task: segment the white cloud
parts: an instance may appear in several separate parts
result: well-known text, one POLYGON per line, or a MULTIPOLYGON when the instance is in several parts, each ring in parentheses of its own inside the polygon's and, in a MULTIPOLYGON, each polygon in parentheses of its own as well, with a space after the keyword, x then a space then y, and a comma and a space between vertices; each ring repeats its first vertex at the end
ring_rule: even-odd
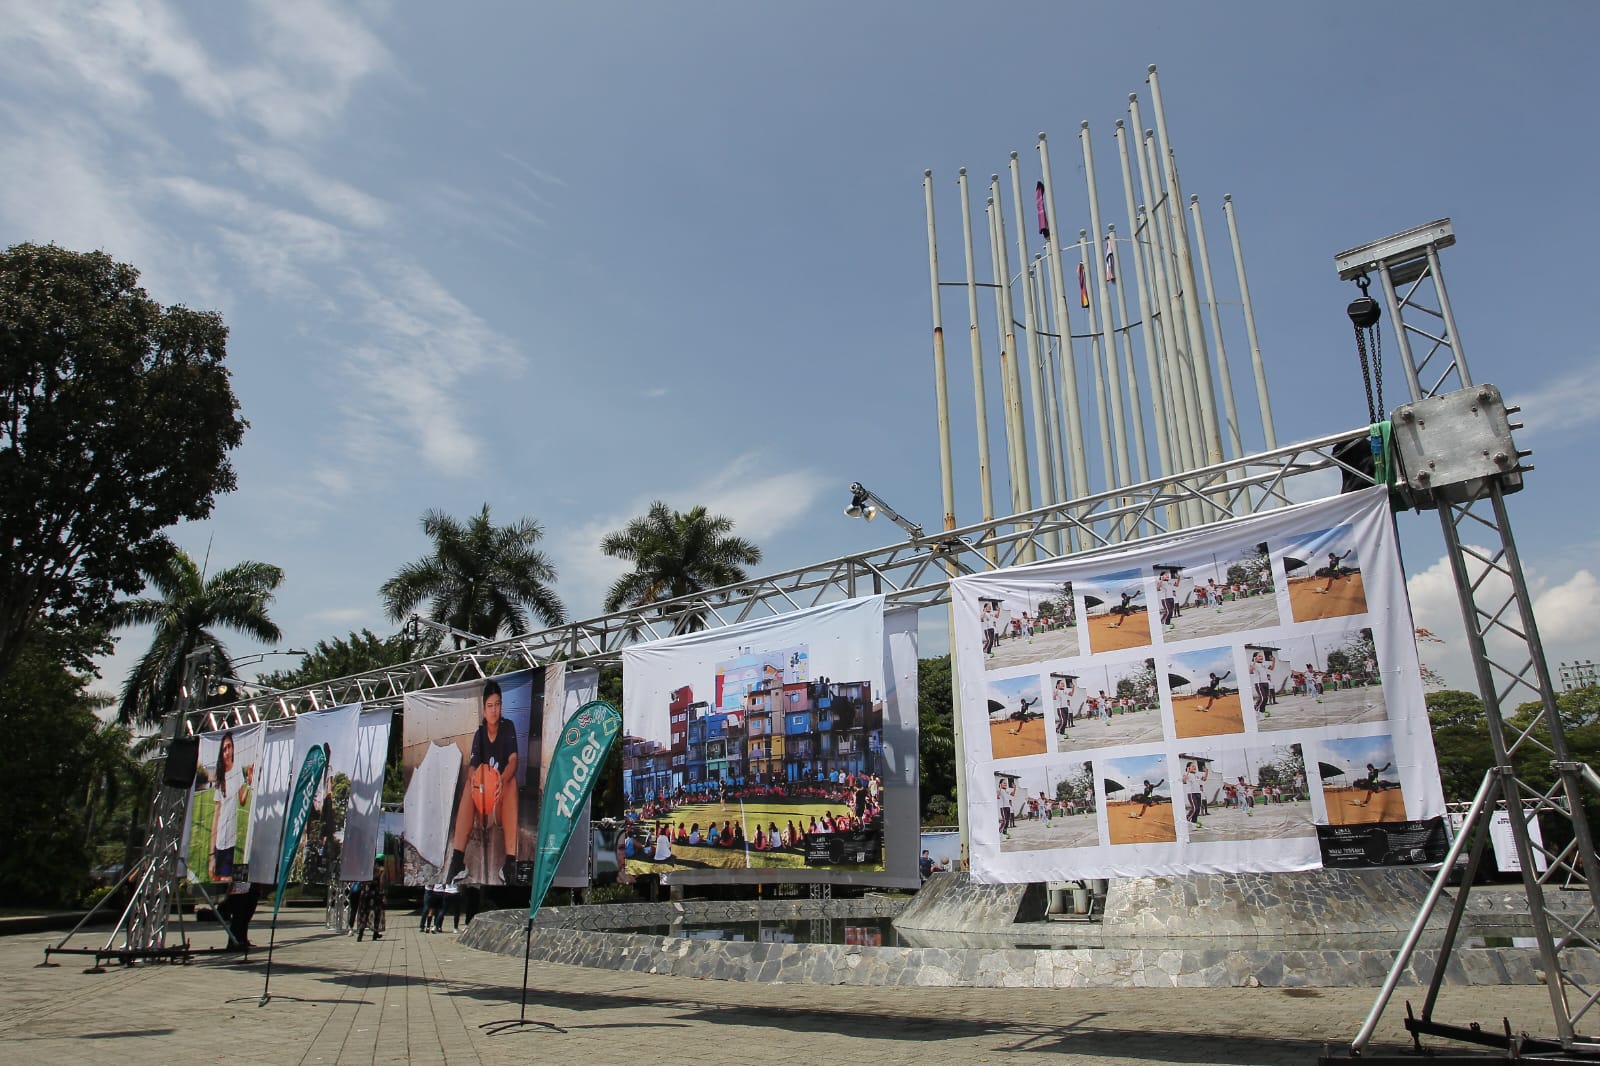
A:
POLYGON ((1569 374, 1529 391, 1513 386, 1504 391, 1507 405, 1521 406, 1522 413, 1513 419, 1525 421, 1527 429, 1518 434, 1530 437, 1553 437, 1586 430, 1600 420, 1600 376, 1592 366, 1569 374))
POLYGON ((336 625, 355 625, 373 622, 381 613, 374 607, 370 605, 363 607, 328 608, 309 613, 306 618, 311 621, 336 625))
MULTIPOLYGON (((605 535, 620 529, 647 510, 651 502, 660 498, 679 511, 702 504, 710 513, 726 515, 734 521, 733 534, 750 539, 765 550, 769 541, 797 525, 828 485, 820 473, 806 468, 776 469, 770 457, 756 452, 739 456, 708 478, 682 489, 668 489, 641 496, 614 514, 598 517, 578 527, 567 529, 553 537, 548 551, 560 575, 559 591, 571 617, 588 617, 599 613, 607 588, 628 569, 628 563, 602 555, 598 546, 605 535)), ((772 568, 764 563, 754 572, 767 573, 772 568)))
POLYGON ((387 222, 389 211, 383 201, 353 186, 316 172, 297 154, 285 150, 259 149, 241 152, 237 158, 239 166, 268 185, 297 195, 339 223, 361 229, 379 228, 387 222))
MULTIPOLYGON (((1593 645, 1600 639, 1600 619, 1593 606, 1600 601, 1600 580, 1589 569, 1578 569, 1560 583, 1552 584, 1539 574, 1527 573, 1536 621, 1552 674, 1558 661, 1593 657, 1593 645)), ((1476 675, 1468 648, 1454 581, 1448 559, 1442 558, 1407 581, 1415 624, 1439 637, 1444 643, 1423 642, 1418 646, 1422 660, 1443 676, 1450 687, 1477 691, 1476 675)), ((1503 632, 1492 631, 1485 641, 1492 660, 1518 670, 1526 659, 1523 642, 1503 632)), ((1495 572, 1482 580, 1476 598, 1479 607, 1496 610, 1511 591, 1510 580, 1495 572)), ((1519 687, 1507 697, 1512 707, 1533 697, 1531 690, 1519 687)), ((1484 565, 1468 558, 1468 575, 1474 581, 1483 575, 1484 565)), ((1502 689, 1509 678, 1497 670, 1496 681, 1502 689)), ((1504 616, 1509 625, 1515 622, 1515 609, 1504 616)), ((1487 554, 1480 546, 1471 551, 1487 554)))

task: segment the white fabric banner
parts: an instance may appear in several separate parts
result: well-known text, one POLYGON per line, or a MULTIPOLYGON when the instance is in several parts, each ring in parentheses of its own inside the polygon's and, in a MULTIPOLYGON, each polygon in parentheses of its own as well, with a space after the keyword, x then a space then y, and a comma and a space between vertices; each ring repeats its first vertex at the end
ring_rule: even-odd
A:
POLYGON ((989 883, 1199 872, 1289 871, 1335 865, 1422 861, 1422 839, 1445 811, 1417 662, 1413 627, 1385 491, 1376 489, 1276 511, 1198 532, 1038 565, 965 577, 953 581, 972 877, 989 883))
POLYGON ((345 816, 339 878, 346 881, 369 880, 380 846, 380 810, 391 724, 392 710, 385 709, 363 712, 359 718, 356 751, 345 816))
POLYGON ((269 723, 256 775, 257 795, 253 805, 248 853, 251 880, 258 884, 271 884, 275 882, 278 855, 294 769, 295 732, 293 719, 269 723))
POLYGON ((675 883, 822 880, 861 884, 916 885, 916 683, 915 628, 898 615, 885 620, 883 597, 870 597, 661 641, 624 650, 624 755, 628 827, 618 844, 629 874, 662 873, 675 883))

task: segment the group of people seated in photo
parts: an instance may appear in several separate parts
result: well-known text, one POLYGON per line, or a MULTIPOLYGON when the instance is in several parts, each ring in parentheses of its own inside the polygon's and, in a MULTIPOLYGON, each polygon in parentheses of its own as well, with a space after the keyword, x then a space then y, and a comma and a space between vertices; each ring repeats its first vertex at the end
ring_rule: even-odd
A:
POLYGON ((765 826, 755 819, 753 832, 747 834, 743 820, 708 821, 704 827, 697 821, 691 823, 660 821, 648 829, 633 829, 624 836, 623 858, 662 862, 672 859, 675 849, 696 848, 722 848, 766 852, 789 851, 804 854, 807 839, 821 835, 867 831, 881 820, 881 808, 870 806, 859 815, 846 810, 836 814, 830 810, 806 820, 787 819, 784 828, 769 820, 765 826))
POLYGON ((876 775, 839 770, 822 773, 808 780, 766 782, 757 778, 689 784, 649 797, 626 812, 629 828, 621 835, 620 857, 659 862, 671 861, 677 849, 719 848, 743 851, 805 853, 807 839, 821 835, 866 832, 882 825, 882 780, 876 775), (708 818, 704 825, 695 817, 671 817, 681 807, 695 807, 694 813, 703 816, 714 803, 724 812, 748 802, 764 801, 770 806, 774 800, 826 805, 821 815, 803 813, 782 827, 771 818, 764 824, 755 816, 747 828, 745 817, 708 818))

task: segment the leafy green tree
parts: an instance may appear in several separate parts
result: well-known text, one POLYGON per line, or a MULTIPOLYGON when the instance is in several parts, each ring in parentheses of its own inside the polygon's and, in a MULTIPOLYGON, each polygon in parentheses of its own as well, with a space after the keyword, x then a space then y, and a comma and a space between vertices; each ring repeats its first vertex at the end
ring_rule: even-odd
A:
MULTIPOLYGON (((435 509, 422 516, 422 529, 432 541, 431 554, 405 565, 381 587, 380 594, 389 619, 398 622, 408 619, 426 600, 428 616, 434 621, 487 639, 530 631, 530 617, 552 626, 565 620, 565 609, 552 587, 557 578, 555 568, 537 546, 544 529, 528 518, 503 526, 493 525, 488 504, 464 523, 435 509)), ((455 637, 458 648, 463 638, 455 637)))
POLYGON ((919 659, 918 673, 919 782, 925 816, 947 818, 949 806, 959 799, 960 785, 956 767, 954 733, 954 701, 950 656, 919 659), (946 799, 946 813, 936 816, 931 801, 935 798, 946 799))
MULTIPOLYGON (((762 552, 754 543, 731 534, 733 519, 708 513, 702 505, 685 512, 676 512, 660 501, 653 502, 645 515, 631 521, 623 530, 608 534, 600 544, 605 555, 631 562, 634 568, 610 586, 603 609, 609 612, 681 597, 746 580, 745 567, 761 562, 762 552)), ((704 612, 690 607, 675 611, 674 632, 692 632, 704 627, 704 612)))
POLYGON ((1465 802, 1473 798, 1485 774, 1494 761, 1482 702, 1476 694, 1455 690, 1427 692, 1426 701, 1445 798, 1453 802, 1465 802))
POLYGON ((149 649, 130 672, 123 687, 117 721, 151 726, 178 709, 188 656, 200 646, 209 645, 216 650, 210 666, 218 674, 234 673, 224 645, 213 629, 222 627, 267 643, 280 641, 282 634, 267 612, 283 576, 280 567, 248 560, 206 577, 194 560, 181 550, 175 549, 143 571, 143 576, 161 594, 161 598, 142 598, 116 603, 112 615, 116 626, 154 625, 154 631, 149 649))
POLYGON ((0 848, 0 898, 11 904, 74 905, 85 889, 91 860, 89 814, 85 804, 87 786, 96 809, 103 809, 104 793, 94 796, 94 780, 105 772, 102 729, 86 687, 91 675, 66 668, 59 642, 37 632, 20 647, 0 692, 0 734, 7 738, 0 748, 0 810, 7 812, 6 844, 0 848))
POLYGON ((160 567, 169 547, 161 530, 180 521, 205 518, 217 496, 236 487, 228 453, 242 442, 245 427, 224 363, 227 330, 218 314, 157 304, 138 285, 139 271, 102 253, 76 253, 51 245, 18 244, 0 253, 0 677, 6 674, 32 626, 85 627, 99 624, 117 595, 141 590, 140 573, 160 567))
POLYGON ((427 633, 415 638, 403 633, 380 637, 367 628, 359 633, 353 631, 346 637, 337 637, 316 642, 298 666, 292 669, 262 674, 259 678, 260 684, 277 689, 292 689, 403 664, 437 651, 437 634, 427 633))

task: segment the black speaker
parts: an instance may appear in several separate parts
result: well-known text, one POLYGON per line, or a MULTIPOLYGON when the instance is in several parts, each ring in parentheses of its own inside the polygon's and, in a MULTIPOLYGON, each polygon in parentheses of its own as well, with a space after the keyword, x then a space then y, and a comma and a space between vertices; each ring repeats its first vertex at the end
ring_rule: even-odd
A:
POLYGON ((199 738, 193 736, 174 739, 169 745, 166 756, 163 783, 169 787, 186 789, 191 788, 196 776, 199 751, 199 738))

